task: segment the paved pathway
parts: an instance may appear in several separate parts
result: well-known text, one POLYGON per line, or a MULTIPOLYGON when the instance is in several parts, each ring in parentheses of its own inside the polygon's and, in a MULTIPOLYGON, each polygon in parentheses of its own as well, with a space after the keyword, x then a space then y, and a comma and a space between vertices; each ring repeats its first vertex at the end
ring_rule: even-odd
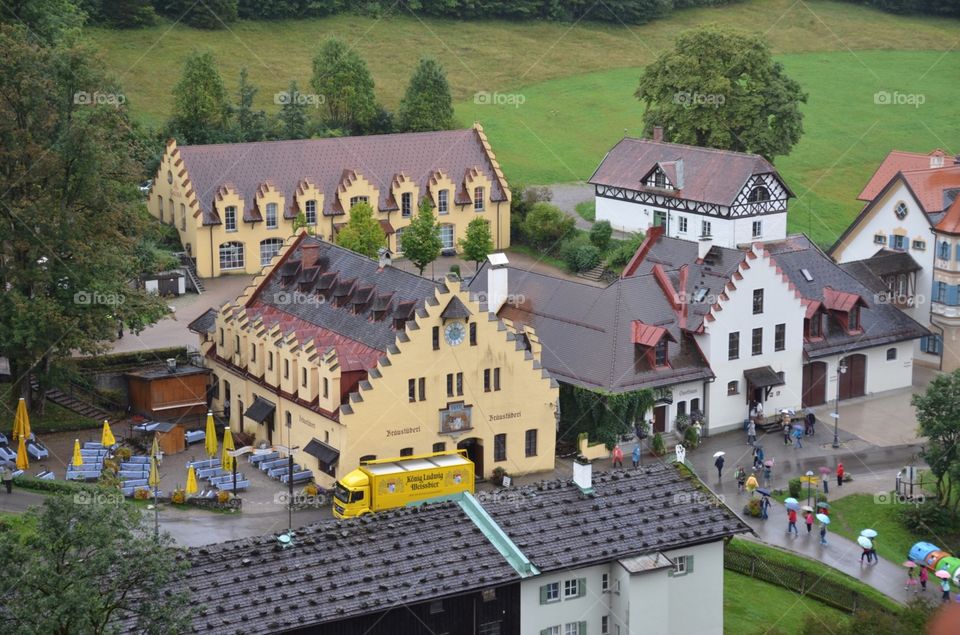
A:
MULTIPOLYGON (((593 222, 586 220, 577 213, 576 204, 594 199, 594 187, 581 181, 575 183, 560 183, 547 186, 552 192, 551 203, 575 219, 575 227, 588 232, 592 228, 593 222)), ((627 232, 614 230, 612 236, 615 240, 627 240, 632 236, 627 232)))

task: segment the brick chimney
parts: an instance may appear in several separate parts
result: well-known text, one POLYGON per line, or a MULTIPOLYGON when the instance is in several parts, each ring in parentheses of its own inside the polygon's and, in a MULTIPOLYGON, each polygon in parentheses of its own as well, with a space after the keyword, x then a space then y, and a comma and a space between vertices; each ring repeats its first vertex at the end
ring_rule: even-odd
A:
POLYGON ((316 266, 319 250, 319 244, 307 238, 301 246, 301 255, 302 271, 316 266))
POLYGON ((653 141, 658 142, 663 142, 663 126, 655 126, 653 129, 653 141))

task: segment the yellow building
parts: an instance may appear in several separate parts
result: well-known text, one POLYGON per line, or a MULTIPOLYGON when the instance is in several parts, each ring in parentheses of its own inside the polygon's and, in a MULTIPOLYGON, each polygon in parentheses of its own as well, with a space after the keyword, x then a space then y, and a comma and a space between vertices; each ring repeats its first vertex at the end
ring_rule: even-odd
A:
POLYGON ((399 238, 425 195, 432 201, 446 253, 456 250, 470 220, 478 216, 489 221, 496 250, 510 246, 510 190, 480 124, 464 130, 268 142, 183 146, 169 140, 148 197, 148 209, 160 221, 177 227, 185 251, 193 258, 199 277, 208 278, 231 272, 258 273, 295 231, 294 224, 300 215, 313 235, 332 241, 339 227, 349 220, 349 209, 360 200, 371 204, 385 232, 390 250, 399 255, 399 238))
MULTIPOLYGON (((208 311, 189 326, 201 336, 201 352, 213 375, 213 409, 224 413, 232 426, 269 443, 296 446, 295 461, 313 470, 318 484, 331 487, 336 477, 356 468, 362 459, 383 458, 465 448, 480 475, 489 475, 497 466, 514 475, 553 469, 554 463, 558 387, 540 365, 541 346, 536 334, 495 318, 454 276, 439 284, 393 267, 385 253, 378 262, 303 233, 284 248, 235 302, 208 311)), ((494 279, 506 270, 488 267, 494 279)))

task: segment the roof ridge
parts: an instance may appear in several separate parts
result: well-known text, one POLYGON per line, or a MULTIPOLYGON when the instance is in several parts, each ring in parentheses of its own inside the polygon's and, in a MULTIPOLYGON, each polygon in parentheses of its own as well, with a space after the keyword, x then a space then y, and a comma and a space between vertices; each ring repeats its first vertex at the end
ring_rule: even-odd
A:
POLYGON ((771 165, 772 163, 759 154, 701 146, 690 144, 679 143, 664 141, 657 141, 640 137, 634 137, 624 136, 621 140, 635 141, 668 146, 675 146, 693 149, 706 152, 730 155, 735 155, 759 159, 771 165))
POLYGON ((350 135, 343 137, 327 137, 300 139, 286 139, 238 142, 228 142, 208 144, 178 144, 177 148, 181 150, 185 148, 197 149, 202 148, 215 148, 245 146, 256 146, 290 144, 302 144, 333 143, 347 139, 356 139, 373 140, 399 136, 453 135, 455 133, 466 133, 474 131, 473 127, 467 128, 458 128, 447 130, 424 131, 418 132, 400 132, 365 135, 350 135))

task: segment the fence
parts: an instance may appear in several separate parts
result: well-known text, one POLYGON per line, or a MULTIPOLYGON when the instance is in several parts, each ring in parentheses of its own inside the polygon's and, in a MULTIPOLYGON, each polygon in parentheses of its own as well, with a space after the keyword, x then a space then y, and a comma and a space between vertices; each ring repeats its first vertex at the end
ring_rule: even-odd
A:
POLYGON ((805 571, 766 559, 760 556, 740 551, 727 545, 724 555, 724 565, 726 569, 777 585, 812 598, 841 610, 851 613, 861 610, 877 610, 886 611, 887 607, 872 599, 864 596, 844 585, 825 578, 820 574, 805 571))

